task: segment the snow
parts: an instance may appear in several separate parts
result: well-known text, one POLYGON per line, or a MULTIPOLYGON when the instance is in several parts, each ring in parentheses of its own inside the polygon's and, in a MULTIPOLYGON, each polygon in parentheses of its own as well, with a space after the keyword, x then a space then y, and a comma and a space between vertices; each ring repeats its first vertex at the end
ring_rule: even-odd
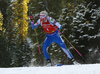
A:
POLYGON ((23 67, 9 68, 0 68, 0 74, 100 74, 100 64, 86 64, 82 65, 68 65, 60 66, 56 67, 58 66, 46 67, 23 67))

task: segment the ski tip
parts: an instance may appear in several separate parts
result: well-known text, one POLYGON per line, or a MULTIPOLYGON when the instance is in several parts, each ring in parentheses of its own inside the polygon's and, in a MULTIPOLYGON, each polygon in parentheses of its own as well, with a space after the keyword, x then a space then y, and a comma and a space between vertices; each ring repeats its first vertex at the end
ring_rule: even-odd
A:
POLYGON ((61 64, 57 64, 57 66, 64 66, 61 64))

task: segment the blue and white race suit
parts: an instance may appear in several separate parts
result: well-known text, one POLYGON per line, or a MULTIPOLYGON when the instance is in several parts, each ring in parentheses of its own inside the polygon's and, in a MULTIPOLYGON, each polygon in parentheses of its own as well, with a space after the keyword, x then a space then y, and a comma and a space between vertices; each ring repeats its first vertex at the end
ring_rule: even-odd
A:
POLYGON ((44 45, 43 45, 43 52, 44 52, 44 55, 47 60, 50 59, 50 57, 48 53, 48 49, 49 47, 52 43, 55 42, 60 45, 61 48, 62 48, 63 51, 67 54, 67 56, 71 59, 73 58, 73 56, 70 51, 68 50, 63 40, 61 37, 60 34, 57 29, 54 29, 54 31, 52 30, 52 27, 54 27, 55 24, 60 30, 62 26, 61 26, 62 25, 55 21, 55 19, 53 19, 53 18, 49 17, 47 19, 45 22, 41 22, 41 20, 40 19, 37 21, 37 23, 34 24, 33 23, 31 23, 32 29, 37 28, 40 25, 41 25, 46 33, 46 39, 45 38, 44 45), (53 32, 49 33, 50 29, 53 32), (45 30, 45 29, 48 29, 48 30, 45 30), (48 27, 46 28, 46 26, 48 27), (44 24, 46 24, 44 25, 44 24), (48 24, 50 24, 48 25, 48 24), (50 25, 52 25, 50 26, 50 25), (33 26, 34 25, 34 26, 33 26), (48 26, 49 26, 49 27, 48 26), (48 32, 47 32, 48 31, 48 32))

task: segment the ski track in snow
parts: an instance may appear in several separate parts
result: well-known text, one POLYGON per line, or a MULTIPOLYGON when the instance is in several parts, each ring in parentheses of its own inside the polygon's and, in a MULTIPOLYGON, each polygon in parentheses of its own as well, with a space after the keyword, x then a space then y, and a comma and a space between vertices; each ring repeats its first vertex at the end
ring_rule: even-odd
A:
POLYGON ((87 65, 83 64, 85 65, 68 65, 60 66, 56 67, 58 66, 46 67, 20 67, 6 68, 0 68, 0 74, 100 74, 100 64, 85 64, 87 65))

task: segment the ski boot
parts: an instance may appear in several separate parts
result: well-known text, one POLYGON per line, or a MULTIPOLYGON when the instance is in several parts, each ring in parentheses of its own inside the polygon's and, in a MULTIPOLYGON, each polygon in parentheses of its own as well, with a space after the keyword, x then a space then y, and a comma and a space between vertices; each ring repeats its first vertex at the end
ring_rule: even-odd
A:
POLYGON ((79 65, 81 64, 76 61, 74 60, 76 59, 71 59, 74 65, 79 65))
POLYGON ((47 67, 52 66, 51 61, 50 59, 47 59, 47 67))

